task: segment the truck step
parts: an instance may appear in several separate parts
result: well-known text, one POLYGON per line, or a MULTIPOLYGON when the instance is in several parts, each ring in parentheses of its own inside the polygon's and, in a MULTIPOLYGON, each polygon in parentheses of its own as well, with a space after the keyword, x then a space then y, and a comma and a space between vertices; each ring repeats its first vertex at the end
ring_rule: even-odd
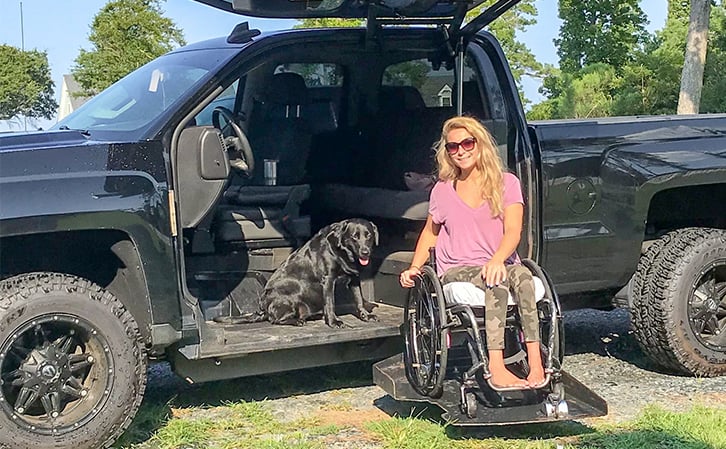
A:
POLYGON ((351 314, 342 314, 338 317, 345 323, 346 327, 340 328, 331 328, 321 319, 309 321, 303 326, 273 325, 268 322, 241 324, 222 324, 211 321, 206 322, 206 327, 202 334, 203 338, 196 351, 181 350, 187 358, 233 357, 248 354, 339 343, 370 340, 385 337, 399 336, 403 315, 401 308, 382 304, 373 311, 379 320, 364 322, 351 314))

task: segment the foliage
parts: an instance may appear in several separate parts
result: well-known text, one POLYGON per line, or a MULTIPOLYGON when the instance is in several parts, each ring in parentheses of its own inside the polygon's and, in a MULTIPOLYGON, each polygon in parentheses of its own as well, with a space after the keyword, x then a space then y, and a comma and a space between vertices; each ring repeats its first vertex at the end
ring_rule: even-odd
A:
POLYGON ((37 50, 23 51, 16 47, 5 45, 0 45, 0 120, 6 120, 19 116, 50 119, 55 113, 58 106, 54 98, 54 84, 51 79, 49 65, 46 53, 37 50))
POLYGON ((171 19, 163 17, 159 4, 161 0, 110 0, 93 19, 89 40, 93 46, 92 51, 82 49, 71 72, 88 96, 99 92, 132 71, 157 57, 169 52, 177 45, 185 45, 182 31, 178 29, 171 19))
MULTIPOLYGON (((525 31, 527 27, 536 24, 537 10, 533 0, 522 0, 519 4, 506 12, 491 24, 488 29, 499 41, 508 60, 515 81, 519 84, 522 76, 542 77, 544 67, 536 58, 532 52, 524 43, 517 39, 517 34, 525 31)), ((480 14, 482 10, 494 4, 495 0, 487 0, 480 6, 469 12, 466 17, 470 19, 480 14)))
POLYGON ((317 18, 313 19, 309 18, 310 19, 302 19, 300 23, 295 25, 294 28, 324 28, 329 27, 331 28, 336 27, 359 27, 363 25, 363 19, 324 18, 317 18))
MULTIPOLYGON (((522 89, 521 80, 524 75, 535 78, 542 78, 548 74, 551 68, 540 63, 532 52, 524 43, 517 39, 517 35, 536 23, 537 10, 533 0, 522 0, 517 6, 513 7, 492 23, 487 28, 498 40, 509 63, 512 75, 517 85, 519 93, 523 103, 527 103, 522 89)), ((467 19, 471 19, 477 16, 485 9, 495 3, 495 0, 487 0, 467 13, 467 19)))
MULTIPOLYGON (((526 116, 530 119, 541 119, 583 117, 587 111, 592 111, 589 116, 644 115, 676 114, 689 17, 688 2, 669 1, 670 8, 664 28, 645 38, 632 52, 627 63, 617 66, 601 61, 596 64, 587 64, 574 71, 554 71, 544 79, 540 92, 547 98, 542 102, 533 106, 526 116), (603 73, 596 77, 593 70, 599 70, 603 73), (594 101, 598 104, 588 104, 594 101)), ((704 81, 700 112, 726 112, 726 98, 722 93, 726 87, 726 8, 722 5, 712 6, 709 45, 704 75, 704 81)))
POLYGON ((559 16, 563 20, 559 36, 555 41, 560 59, 560 69, 567 72, 575 72, 588 64, 603 63, 618 67, 632 61, 634 52, 645 39, 646 35, 645 29, 646 17, 636 0, 559 0, 559 16))

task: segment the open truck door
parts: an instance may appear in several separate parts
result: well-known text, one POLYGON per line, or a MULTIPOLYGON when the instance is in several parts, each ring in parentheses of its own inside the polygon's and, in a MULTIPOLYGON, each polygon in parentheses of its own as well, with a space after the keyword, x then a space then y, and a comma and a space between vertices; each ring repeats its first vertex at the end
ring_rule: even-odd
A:
MULTIPOLYGON (((366 20, 365 48, 383 53, 392 43, 390 30, 396 28, 411 30, 424 27, 438 33, 443 50, 437 64, 449 66, 458 74, 453 91, 457 115, 463 114, 465 64, 476 65, 484 58, 495 62, 493 71, 468 82, 481 86, 497 82, 501 97, 506 97, 504 117, 486 126, 502 125, 505 143, 502 147, 503 157, 516 164, 516 171, 525 189, 527 208, 525 219, 525 263, 542 287, 538 305, 543 358, 547 375, 546 383, 537 389, 501 390, 488 383, 488 362, 481 332, 484 314, 483 307, 458 304, 456 293, 441 285, 432 264, 426 267, 403 304, 403 322, 404 352, 378 362, 373 369, 374 382, 397 400, 435 403, 445 411, 444 417, 455 425, 498 425, 547 421, 605 415, 608 409, 605 401, 563 370, 564 336, 559 300, 549 277, 537 264, 540 254, 541 228, 538 222, 539 195, 538 176, 521 103, 504 56, 494 38, 481 30, 517 4, 520 0, 499 0, 465 24, 467 12, 480 5, 482 1, 398 0, 367 1, 353 0, 291 1, 286 0, 196 0, 202 3, 233 13, 266 18, 354 18, 366 20)), ((507 322, 507 348, 505 352, 510 370, 525 378, 529 367, 514 304, 507 322)))

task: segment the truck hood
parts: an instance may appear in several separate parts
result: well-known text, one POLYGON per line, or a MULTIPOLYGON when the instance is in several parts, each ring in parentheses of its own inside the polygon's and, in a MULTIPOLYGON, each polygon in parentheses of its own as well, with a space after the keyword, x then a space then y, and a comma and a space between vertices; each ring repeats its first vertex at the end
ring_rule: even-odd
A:
POLYGON ((102 173, 113 173, 133 171, 143 171, 159 182, 165 182, 166 172, 161 141, 125 142, 109 142, 93 140, 84 131, 72 130, 52 131, 8 134, 0 136, 0 189, 4 183, 40 178, 55 177, 62 178, 95 175, 102 173))

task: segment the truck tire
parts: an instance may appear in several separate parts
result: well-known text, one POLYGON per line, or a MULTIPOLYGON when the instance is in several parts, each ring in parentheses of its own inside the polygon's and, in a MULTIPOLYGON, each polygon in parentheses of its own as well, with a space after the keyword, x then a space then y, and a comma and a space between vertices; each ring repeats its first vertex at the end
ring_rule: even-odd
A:
POLYGON ((632 292, 630 308, 631 328, 642 351, 652 360, 664 367, 674 370, 678 370, 677 366, 667 366, 665 361, 670 359, 667 353, 657 346, 653 346, 651 342, 658 341, 657 331, 651 318, 653 311, 650 306, 650 292, 656 258, 660 257, 663 247, 670 242, 672 235, 667 234, 650 243, 651 244, 641 256, 635 273, 632 280, 632 292))
POLYGON ((0 430, 0 447, 25 448, 87 449, 110 446, 130 424, 141 402, 146 385, 147 359, 137 324, 131 315, 113 295, 90 281, 71 275, 43 272, 16 276, 0 282, 0 430))
MULTIPOLYGON (((656 253, 647 267, 638 267, 643 284, 638 288, 638 279, 634 290, 633 313, 636 335, 645 353, 662 366, 680 373, 708 377, 726 374, 726 231, 702 228, 688 228, 671 232, 662 238, 662 243, 651 247, 656 253)), ((649 256, 647 252, 640 261, 647 265, 649 256)))

